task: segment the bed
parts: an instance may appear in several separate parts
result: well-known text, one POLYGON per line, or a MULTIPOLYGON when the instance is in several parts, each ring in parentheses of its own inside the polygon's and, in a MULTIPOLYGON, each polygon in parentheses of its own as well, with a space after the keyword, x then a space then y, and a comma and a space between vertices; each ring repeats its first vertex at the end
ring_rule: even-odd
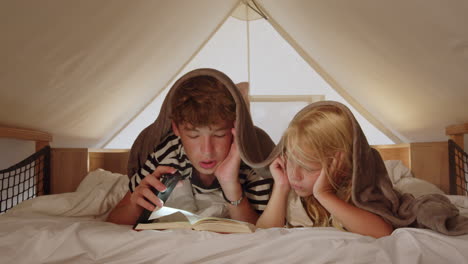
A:
MULTIPOLYGON (((332 228, 259 229, 251 234, 221 234, 203 231, 179 230, 151 231, 133 231, 130 226, 119 225, 103 222, 108 213, 127 191, 128 177, 124 174, 125 166, 120 163, 125 159, 125 150, 111 151, 109 157, 106 150, 80 149, 81 156, 74 164, 88 163, 84 174, 78 182, 76 190, 48 195, 43 195, 23 201, 0 216, 0 263, 157 263, 161 262, 180 263, 367 263, 466 263, 468 256, 468 235, 456 236, 446 236, 430 230, 411 228, 399 228, 389 236, 378 239, 340 231, 332 228), (100 164, 108 169, 96 169, 100 164)), ((418 196, 428 193, 447 193, 437 183, 445 181, 434 177, 433 183, 415 175, 413 168, 421 167, 419 152, 424 152, 427 157, 440 160, 437 155, 429 154, 431 149, 438 149, 443 143, 433 145, 410 144, 376 147, 381 152, 395 188, 418 196), (430 150, 425 152, 420 149, 430 150)), ((57 168, 57 160, 68 161, 76 150, 52 148, 51 171, 59 172, 64 169, 57 168)), ((459 195, 446 195, 459 209, 462 214, 468 216, 468 196, 459 195)), ((67 178, 72 176, 52 173, 51 184, 61 182, 53 177, 67 178)), ((444 167, 443 162, 436 166, 444 167)))

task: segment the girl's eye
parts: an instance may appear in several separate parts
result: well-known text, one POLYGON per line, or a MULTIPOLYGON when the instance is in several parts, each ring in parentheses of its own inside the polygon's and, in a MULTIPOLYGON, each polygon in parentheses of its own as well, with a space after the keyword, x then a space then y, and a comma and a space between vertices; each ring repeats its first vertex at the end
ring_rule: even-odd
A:
POLYGON ((190 138, 193 139, 198 138, 198 135, 186 135, 190 138))
POLYGON ((319 171, 322 169, 320 168, 305 168, 306 171, 310 173, 314 173, 319 171))
POLYGON ((215 137, 221 138, 226 136, 226 134, 224 133, 222 134, 215 134, 215 137))

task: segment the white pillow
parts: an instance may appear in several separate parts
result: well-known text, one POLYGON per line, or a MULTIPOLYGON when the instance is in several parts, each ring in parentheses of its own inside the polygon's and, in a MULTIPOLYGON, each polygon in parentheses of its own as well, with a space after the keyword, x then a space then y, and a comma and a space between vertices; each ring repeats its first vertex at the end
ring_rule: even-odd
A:
POLYGON ((439 188, 435 185, 427 181, 420 179, 412 177, 404 177, 399 180, 394 186, 397 190, 403 193, 410 193, 417 197, 428 194, 440 194, 444 195, 445 193, 439 188))
POLYGON ((385 160, 384 163, 390 178, 394 186, 394 188, 403 193, 410 193, 417 197, 427 194, 435 194, 433 193, 441 194, 445 194, 442 190, 435 185, 427 181, 413 177, 413 176, 409 168, 408 168, 399 160, 385 160))
POLYGON ((413 177, 409 168, 408 168, 403 164, 401 160, 385 160, 384 162, 392 184, 396 184, 401 178, 406 177, 413 177))

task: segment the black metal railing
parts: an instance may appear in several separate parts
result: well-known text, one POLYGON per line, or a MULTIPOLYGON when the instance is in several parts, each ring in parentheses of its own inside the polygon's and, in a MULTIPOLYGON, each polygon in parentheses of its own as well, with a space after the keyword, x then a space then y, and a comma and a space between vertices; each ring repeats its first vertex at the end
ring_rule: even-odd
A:
POLYGON ((28 157, 22 161, 6 169, 0 171, 0 215, 23 201, 33 198, 39 195, 50 194, 50 147, 46 146, 37 152, 28 157))
POLYGON ((459 146, 452 140, 448 140, 449 156, 449 165, 450 187, 450 194, 457 195, 468 195, 468 154, 459 146))

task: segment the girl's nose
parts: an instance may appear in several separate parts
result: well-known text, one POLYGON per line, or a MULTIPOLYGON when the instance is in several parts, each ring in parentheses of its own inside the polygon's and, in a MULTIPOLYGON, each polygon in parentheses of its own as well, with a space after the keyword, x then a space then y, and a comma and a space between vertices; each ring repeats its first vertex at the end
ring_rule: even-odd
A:
POLYGON ((293 169, 291 174, 290 177, 292 180, 298 182, 296 181, 301 181, 303 179, 303 175, 302 170, 298 167, 297 167, 293 169))

